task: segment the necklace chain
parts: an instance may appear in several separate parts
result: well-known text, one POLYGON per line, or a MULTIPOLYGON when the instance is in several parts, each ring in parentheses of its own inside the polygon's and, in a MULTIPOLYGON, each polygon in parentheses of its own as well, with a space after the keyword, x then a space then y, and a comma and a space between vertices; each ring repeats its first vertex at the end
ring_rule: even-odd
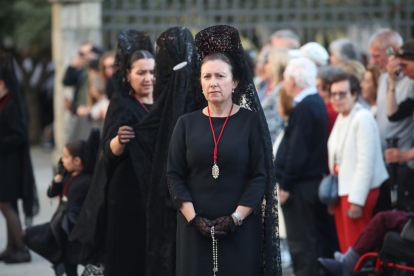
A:
POLYGON ((214 234, 214 226, 211 227, 211 232, 213 247, 213 268, 214 276, 216 275, 216 272, 218 272, 218 239, 215 239, 214 234))

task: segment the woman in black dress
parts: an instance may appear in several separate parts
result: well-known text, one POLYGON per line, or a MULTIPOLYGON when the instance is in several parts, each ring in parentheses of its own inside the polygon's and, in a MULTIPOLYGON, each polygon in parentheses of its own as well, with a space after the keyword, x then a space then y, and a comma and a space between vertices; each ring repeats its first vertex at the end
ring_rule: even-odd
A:
POLYGON ((7 249, 0 254, 0 261, 4 261, 8 263, 30 262, 30 255, 28 251, 25 247, 21 235, 22 227, 19 218, 17 200, 22 198, 24 209, 26 216, 26 224, 30 224, 32 216, 36 214, 38 210, 38 204, 29 150, 27 127, 24 115, 23 102, 19 93, 12 65, 12 59, 4 56, 0 54, 0 61, 7 64, 1 64, 0 71, 0 209, 6 221, 7 227, 7 249))
POLYGON ((180 211, 177 220, 177 276, 204 275, 230 275, 281 275, 277 219, 277 202, 272 167, 271 141, 263 113, 245 60, 237 29, 227 26, 214 26, 197 33, 195 43, 198 55, 193 65, 195 76, 186 100, 186 115, 180 117, 174 130, 170 145, 167 174, 171 195, 180 211), (261 210, 264 195, 266 200, 262 221, 261 210))
POLYGON ((147 231, 146 242, 147 246, 146 265, 146 275, 175 276, 176 226, 176 212, 169 194, 165 173, 167 169, 167 159, 170 141, 176 123, 183 111, 184 99, 188 81, 190 76, 190 67, 188 63, 192 60, 194 53, 194 40, 190 31, 184 27, 172 27, 160 35, 156 41, 155 56, 156 69, 154 91, 154 106, 148 115, 137 125, 133 126, 135 133, 135 139, 128 144, 130 156, 137 175, 138 185, 145 188, 143 195, 147 208, 147 231))
POLYGON ((137 181, 136 175, 126 145, 131 139, 135 138, 135 134, 131 126, 136 124, 148 114, 153 102, 152 93, 155 61, 151 53, 145 50, 139 50, 131 53, 127 67, 126 80, 131 86, 129 94, 123 94, 124 99, 130 102, 130 108, 125 110, 124 114, 117 123, 118 131, 117 135, 108 139, 105 143, 105 153, 112 162, 113 174, 108 186, 107 195, 107 232, 105 256, 105 275, 134 275, 138 268, 145 270, 146 258, 146 210, 137 181))
POLYGON ((118 36, 118 46, 116 59, 114 67, 115 73, 116 89, 107 112, 99 156, 99 160, 94 173, 93 180, 76 226, 72 232, 71 239, 78 239, 84 242, 94 241, 96 247, 93 251, 104 254, 93 258, 90 262, 104 261, 104 275, 109 276, 116 275, 136 275, 139 271, 145 276, 146 252, 146 209, 142 194, 130 155, 129 142, 135 138, 135 132, 131 126, 138 124, 149 112, 153 103, 153 78, 155 62, 152 53, 152 47, 148 34, 128 29, 122 31, 118 36))

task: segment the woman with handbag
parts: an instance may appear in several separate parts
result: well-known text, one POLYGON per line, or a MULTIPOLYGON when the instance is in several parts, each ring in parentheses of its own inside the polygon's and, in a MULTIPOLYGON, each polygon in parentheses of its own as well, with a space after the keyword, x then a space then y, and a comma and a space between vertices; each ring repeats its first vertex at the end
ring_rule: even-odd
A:
POLYGON ((339 113, 328 142, 329 165, 330 173, 338 176, 338 202, 333 206, 329 206, 329 213, 334 214, 340 248, 343 253, 355 243, 357 239, 369 222, 379 194, 379 186, 389 177, 382 157, 379 131, 375 120, 372 114, 357 102, 360 90, 359 83, 355 77, 349 74, 340 74, 334 77, 331 87, 330 98, 334 110, 339 113))

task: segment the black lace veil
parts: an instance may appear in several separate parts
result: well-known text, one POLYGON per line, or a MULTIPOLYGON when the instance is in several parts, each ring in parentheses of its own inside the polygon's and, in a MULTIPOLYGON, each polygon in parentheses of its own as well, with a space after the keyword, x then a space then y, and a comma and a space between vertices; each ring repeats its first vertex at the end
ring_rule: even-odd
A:
POLYGON ((16 184, 21 185, 22 189, 23 208, 25 216, 25 222, 26 226, 31 226, 33 218, 39 211, 39 204, 37 192, 31 159, 30 152, 27 117, 25 105, 21 88, 18 82, 15 73, 13 54, 0 50, 0 72, 11 97, 12 100, 17 104, 19 113, 25 132, 25 139, 26 141, 19 154, 21 154, 23 159, 22 167, 20 168, 22 176, 22 182, 16 184))
POLYGON ((207 106, 207 102, 203 94, 200 82, 201 64, 202 60, 208 55, 215 52, 221 52, 230 58, 233 66, 235 77, 240 81, 235 91, 233 97, 233 102, 245 108, 258 113, 260 121, 260 125, 261 135, 265 148, 266 167, 268 179, 262 208, 255 206, 255 213, 262 211, 263 219, 262 273, 262 275, 271 276, 282 276, 280 250, 279 229, 278 224, 277 195, 275 175, 273 171, 273 167, 272 144, 267 124, 253 81, 247 62, 237 29, 229 26, 221 25, 217 25, 203 30, 195 35, 195 43, 197 54, 191 65, 192 76, 185 100, 185 106, 184 113, 187 113, 202 109, 207 106))
POLYGON ((129 143, 130 154, 141 190, 144 186, 144 200, 147 207, 147 260, 146 275, 152 275, 175 276, 176 210, 173 206, 168 190, 167 181, 165 174, 167 170, 167 158, 170 141, 177 119, 182 115, 184 99, 190 71, 190 67, 184 65, 191 62, 194 52, 194 43, 193 38, 189 30, 183 27, 173 27, 162 33, 156 42, 155 60, 156 66, 156 84, 154 88, 155 104, 148 115, 141 122, 134 126, 136 138, 129 143))

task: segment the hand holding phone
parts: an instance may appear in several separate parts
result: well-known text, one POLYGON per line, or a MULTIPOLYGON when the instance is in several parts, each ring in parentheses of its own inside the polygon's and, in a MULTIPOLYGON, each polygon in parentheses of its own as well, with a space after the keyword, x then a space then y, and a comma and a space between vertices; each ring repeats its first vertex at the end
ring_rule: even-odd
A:
POLYGON ((388 63, 387 68, 388 73, 391 75, 390 71, 393 71, 395 76, 397 76, 401 73, 401 69, 399 63, 399 62, 395 61, 399 59, 395 59, 395 55, 394 49, 391 47, 390 47, 386 49, 386 53, 389 59, 388 63), (394 57, 394 58, 390 58, 393 57, 394 57), (399 69, 396 69, 397 68, 399 69))

